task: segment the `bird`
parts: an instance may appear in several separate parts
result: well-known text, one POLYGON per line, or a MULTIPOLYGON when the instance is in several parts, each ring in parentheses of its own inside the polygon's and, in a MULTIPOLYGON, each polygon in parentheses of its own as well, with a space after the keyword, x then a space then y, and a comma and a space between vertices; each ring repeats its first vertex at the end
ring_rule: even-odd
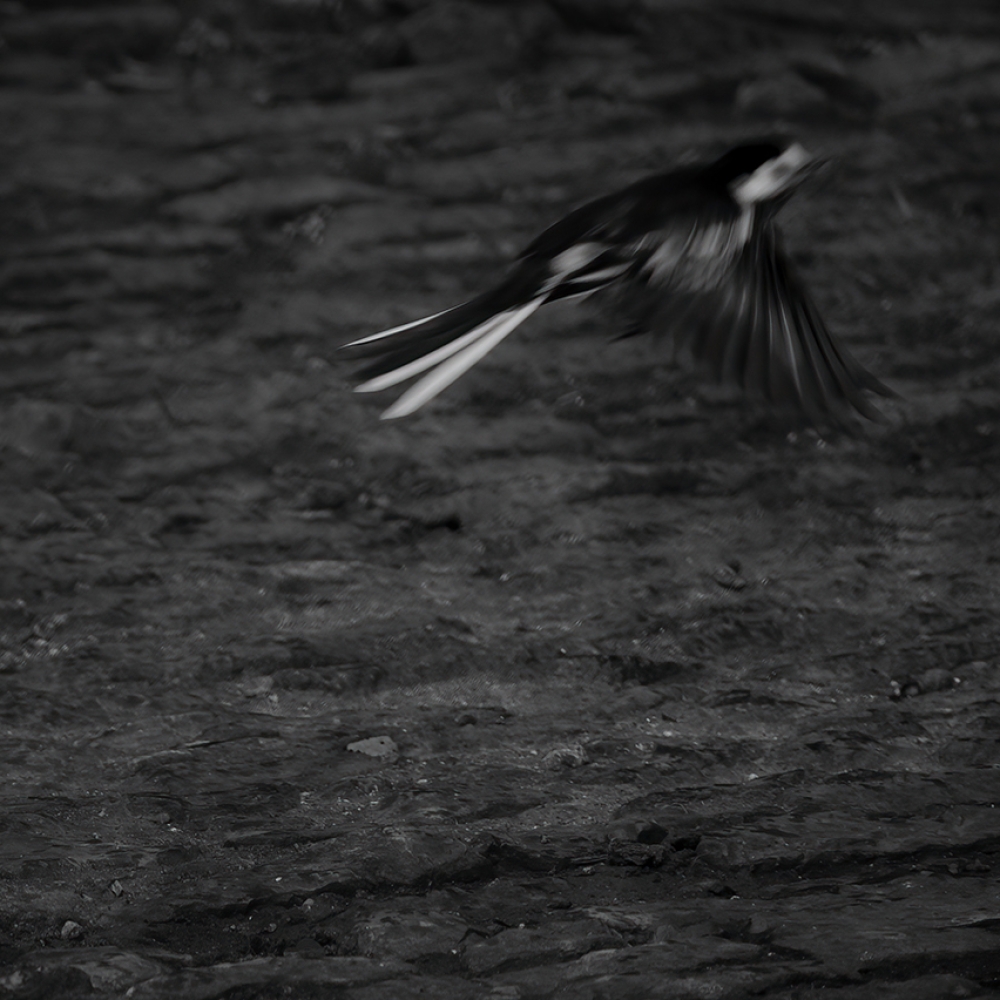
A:
POLYGON ((803 181, 825 162, 796 142, 769 139, 744 142, 711 161, 682 166, 643 179, 579 206, 547 228, 525 248, 503 279, 490 289, 455 307, 360 338, 342 346, 356 357, 371 359, 359 374, 358 392, 377 392, 422 376, 382 413, 383 420, 405 417, 425 405, 486 355, 542 306, 555 301, 599 295, 626 321, 621 338, 647 332, 668 334, 675 359, 694 361, 718 381, 736 385, 751 400, 791 409, 811 423, 853 427, 859 415, 874 421, 882 417, 868 394, 895 397, 895 393, 864 368, 828 329, 783 248, 774 216, 803 181))

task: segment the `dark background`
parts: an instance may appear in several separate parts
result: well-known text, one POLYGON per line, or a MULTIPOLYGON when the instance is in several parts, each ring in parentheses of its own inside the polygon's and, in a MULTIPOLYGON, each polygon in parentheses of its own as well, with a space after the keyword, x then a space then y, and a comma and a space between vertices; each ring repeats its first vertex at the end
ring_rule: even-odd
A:
POLYGON ((264 998, 279 997, 608 1000, 767 997, 860 1000, 995 996, 1000 977, 998 583, 1000 16, 994 3, 680 2, 401 0, 234 0, 103 4, 0 2, 0 233, 0 462, 0 830, 0 997, 264 998), (532 234, 581 199, 740 139, 781 129, 835 164, 782 213, 789 247, 833 330, 905 399, 856 437, 822 436, 745 405, 668 363, 656 342, 611 343, 617 322, 585 305, 546 310, 426 410, 403 422, 379 423, 386 399, 353 395, 339 343, 447 306, 487 285, 532 234))

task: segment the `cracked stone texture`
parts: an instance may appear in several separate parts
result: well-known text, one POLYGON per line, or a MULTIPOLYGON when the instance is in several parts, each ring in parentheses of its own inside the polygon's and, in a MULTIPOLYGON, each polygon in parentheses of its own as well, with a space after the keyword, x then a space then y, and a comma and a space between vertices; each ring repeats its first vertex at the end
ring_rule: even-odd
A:
POLYGON ((250 0, 99 4, 51 0, 0 4, 0 232, 0 550, 0 998, 82 997, 577 1000, 792 998, 931 1000, 999 995, 999 681, 1000 237, 1000 15, 991 3, 725 2, 250 0), (612 342, 616 319, 580 305, 547 310, 425 410, 403 422, 379 423, 385 399, 354 395, 339 343, 453 304, 487 285, 533 233, 580 200, 744 136, 791 132, 835 166, 782 212, 789 246, 833 330, 904 398, 857 437, 824 437, 747 406, 671 364, 656 341, 612 342))

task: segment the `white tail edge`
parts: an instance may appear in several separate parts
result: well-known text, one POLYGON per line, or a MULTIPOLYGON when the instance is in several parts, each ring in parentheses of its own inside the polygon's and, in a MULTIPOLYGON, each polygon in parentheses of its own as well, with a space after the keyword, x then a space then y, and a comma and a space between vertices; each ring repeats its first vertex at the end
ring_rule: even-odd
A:
POLYGON ((411 377, 437 365, 452 355, 464 349, 489 332, 505 319, 506 313, 502 313, 491 318, 465 334, 425 355, 388 372, 375 377, 357 386, 354 391, 359 392, 373 392, 382 390, 403 382, 411 377))
POLYGON ((347 348, 365 345, 407 330, 431 321, 454 310, 457 306, 422 318, 370 335, 344 345, 343 348, 347 348))
POLYGON ((408 390, 382 414, 382 419, 393 419, 409 415, 433 398, 481 359, 544 303, 548 296, 541 296, 516 309, 506 311, 489 321, 487 332, 481 326, 479 336, 471 343, 449 359, 440 364, 428 375, 408 390))

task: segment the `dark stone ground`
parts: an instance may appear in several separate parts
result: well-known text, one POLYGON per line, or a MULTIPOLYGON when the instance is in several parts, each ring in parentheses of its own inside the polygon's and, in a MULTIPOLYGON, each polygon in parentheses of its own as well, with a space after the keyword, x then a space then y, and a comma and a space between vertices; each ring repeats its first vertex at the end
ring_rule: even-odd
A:
POLYGON ((1000 994, 1000 720, 997 460, 1000 456, 1000 11, 991 3, 696 2, 576 0, 501 3, 275 0, 124 4, 0 3, 1 304, 0 313, 0 742, 0 998, 399 998, 565 1000, 795 998, 935 1000, 1000 994), (576 201, 690 155, 781 126, 838 166, 783 214, 789 244, 832 327, 906 398, 860 436, 822 438, 744 406, 666 364, 655 342, 610 343, 615 320, 580 305, 543 314, 425 412, 389 425, 376 419, 386 399, 354 396, 338 343, 451 304, 493 279, 520 244, 576 201))

